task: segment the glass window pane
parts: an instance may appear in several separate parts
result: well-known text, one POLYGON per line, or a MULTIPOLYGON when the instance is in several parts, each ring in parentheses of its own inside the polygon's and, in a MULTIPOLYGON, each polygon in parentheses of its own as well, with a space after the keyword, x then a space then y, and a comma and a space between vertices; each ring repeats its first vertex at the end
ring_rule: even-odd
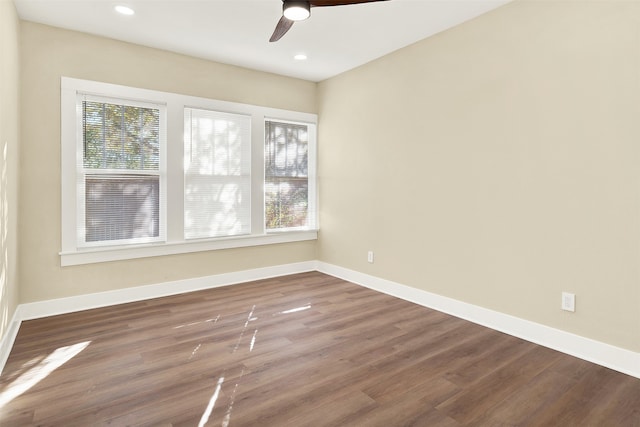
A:
POLYGON ((232 236, 251 233, 250 177, 251 118, 247 116, 199 109, 187 108, 185 112, 185 161, 184 228, 185 239, 232 236))
POLYGON ((265 126, 265 227, 267 231, 272 230, 299 227, 304 227, 308 225, 308 126, 303 124, 296 124, 271 121, 266 121, 265 126))
POLYGON ((153 238, 159 236, 159 195, 160 185, 158 176, 139 176, 87 175, 85 181, 86 198, 85 205, 86 210, 85 235, 85 242, 91 242, 153 238))
POLYGON ((87 101, 83 101, 84 167, 90 169, 104 169, 159 170, 160 131, 160 109, 87 101))

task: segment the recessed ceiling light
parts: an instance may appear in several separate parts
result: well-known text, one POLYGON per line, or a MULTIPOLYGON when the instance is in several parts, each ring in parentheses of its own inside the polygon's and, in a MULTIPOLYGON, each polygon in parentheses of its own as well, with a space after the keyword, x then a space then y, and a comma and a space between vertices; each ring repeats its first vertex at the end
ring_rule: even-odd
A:
POLYGON ((135 14, 135 11, 131 8, 127 6, 121 5, 116 5, 114 8, 118 13, 129 16, 135 14))
POLYGON ((308 58, 306 54, 302 53, 298 54, 297 53, 294 57, 295 60, 299 61, 303 61, 307 59, 308 58))

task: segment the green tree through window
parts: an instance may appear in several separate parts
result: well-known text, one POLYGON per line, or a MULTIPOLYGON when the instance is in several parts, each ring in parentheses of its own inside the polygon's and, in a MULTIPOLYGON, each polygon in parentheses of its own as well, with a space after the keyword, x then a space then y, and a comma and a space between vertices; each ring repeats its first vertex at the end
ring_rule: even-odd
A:
POLYGON ((306 226, 308 221, 309 195, 308 160, 308 143, 309 137, 307 125, 272 121, 266 121, 265 126, 265 226, 267 230, 272 230, 302 227, 306 226))
POLYGON ((93 101, 83 101, 83 157, 85 196, 85 242, 97 242, 130 240, 155 238, 159 236, 159 205, 160 181, 158 176, 160 157, 160 110, 152 108, 93 101))
POLYGON ((99 102, 83 101, 84 158, 84 167, 90 169, 158 170, 159 166, 159 110, 134 106, 112 104, 99 102))

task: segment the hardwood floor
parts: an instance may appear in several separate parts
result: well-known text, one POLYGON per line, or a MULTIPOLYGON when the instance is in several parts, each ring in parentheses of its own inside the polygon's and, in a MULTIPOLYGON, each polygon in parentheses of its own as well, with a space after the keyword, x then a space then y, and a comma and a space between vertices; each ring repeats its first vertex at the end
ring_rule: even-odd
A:
POLYGON ((200 425, 263 426, 640 426, 640 380, 406 301, 401 300, 319 273, 308 273, 24 322, 0 380, 0 426, 87 426, 102 425, 195 426, 200 425))

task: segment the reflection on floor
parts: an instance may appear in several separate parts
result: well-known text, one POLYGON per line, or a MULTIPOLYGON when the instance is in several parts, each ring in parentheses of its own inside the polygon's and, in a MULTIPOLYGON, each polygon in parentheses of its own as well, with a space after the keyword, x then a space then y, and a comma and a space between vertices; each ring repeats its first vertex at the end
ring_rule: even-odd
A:
POLYGON ((362 426, 560 425, 565 426, 640 426, 640 380, 471 323, 319 273, 313 272, 24 322, 0 380, 0 425, 83 425, 362 426))

